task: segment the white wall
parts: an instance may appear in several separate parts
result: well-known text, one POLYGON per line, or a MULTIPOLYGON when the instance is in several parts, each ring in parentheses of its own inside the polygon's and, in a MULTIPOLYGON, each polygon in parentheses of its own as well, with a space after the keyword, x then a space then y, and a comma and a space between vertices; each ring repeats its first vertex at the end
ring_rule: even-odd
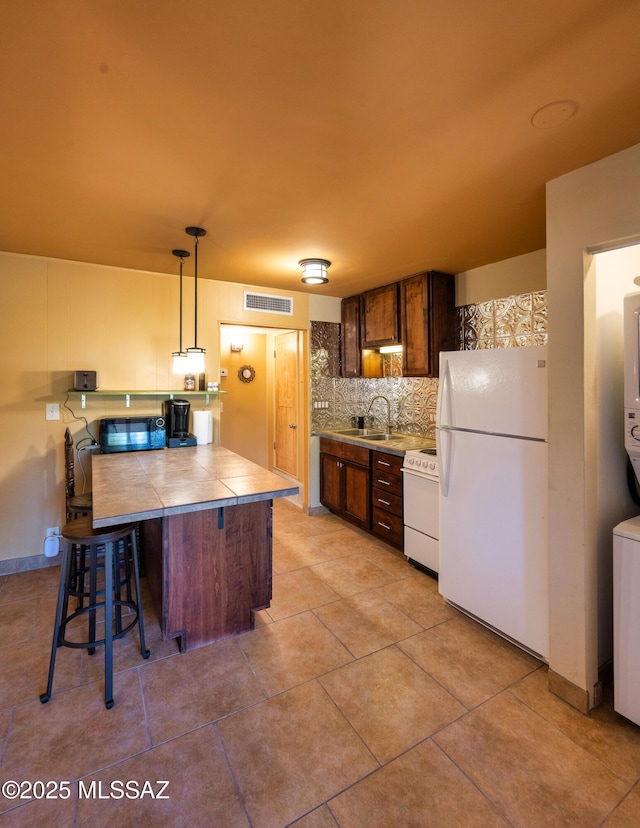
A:
POLYGON ((626 479, 627 456, 624 447, 623 412, 623 395, 624 391, 623 300, 625 294, 639 291, 633 280, 640 272, 640 246, 636 245, 598 254, 595 258, 596 276, 596 321, 597 339, 596 372, 598 412, 597 450, 598 556, 598 662, 601 666, 613 658, 612 591, 612 530, 619 522, 639 513, 640 509, 633 502, 629 494, 626 479))
POLYGON ((597 538, 598 530, 597 497, 598 446, 596 320, 596 269, 589 249, 617 246, 640 236, 640 145, 636 146, 547 183, 547 281, 549 317, 549 470, 550 669, 582 692, 587 708, 593 705, 593 690, 598 678, 598 654, 597 603, 598 579, 597 538))
POLYGON ((547 287, 546 272, 546 251, 543 249, 456 274, 456 306, 478 303, 509 296, 543 290, 547 287))
POLYGON ((341 323, 341 299, 336 297, 332 297, 310 294, 309 297, 309 317, 312 321, 341 323))

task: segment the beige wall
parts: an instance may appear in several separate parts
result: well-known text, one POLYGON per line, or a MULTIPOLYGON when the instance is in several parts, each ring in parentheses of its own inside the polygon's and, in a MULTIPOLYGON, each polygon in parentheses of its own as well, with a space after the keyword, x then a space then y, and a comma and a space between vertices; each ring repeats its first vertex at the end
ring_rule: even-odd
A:
MULTIPOLYGON (((46 528, 64 524, 63 435, 68 424, 76 438, 84 436, 84 424, 63 407, 60 421, 45 421, 45 401, 64 403, 74 370, 98 370, 100 389, 183 389, 183 378, 172 375, 170 354, 179 346, 178 299, 178 276, 150 273, 28 256, 0 253, 0 283, 3 297, 0 306, 2 401, 0 405, 0 562, 41 555, 46 528)), ((219 321, 280 327, 284 318, 288 327, 309 329, 309 294, 272 290, 267 292, 294 297, 294 316, 243 311, 243 294, 247 286, 199 279, 198 345, 206 348, 208 379, 219 379, 219 321)), ((78 398, 68 402, 76 417, 86 416, 96 436, 95 421, 101 417, 160 412, 160 399, 133 399, 128 410, 122 398, 93 397, 83 413, 78 398)), ((193 279, 185 279, 184 346, 193 345, 193 279)), ((216 421, 220 417, 214 404, 216 421)))
POLYGON ((546 253, 543 249, 464 272, 456 275, 456 307, 478 303, 509 296, 543 290, 547 287, 546 274, 546 253))
POLYGON ((550 334, 549 341, 549 426, 550 668, 588 694, 588 705, 593 704, 593 689, 598 677, 597 449, 598 445, 596 319, 596 267, 588 251, 601 246, 614 247, 640 235, 640 144, 547 184, 547 278, 550 334))
POLYGON ((227 370, 229 376, 221 378, 221 387, 226 393, 222 400, 223 412, 221 419, 221 443, 231 450, 267 468, 271 468, 271 452, 267 450, 270 433, 271 411, 270 378, 267 374, 267 352, 268 338, 266 334, 250 333, 241 328, 222 325, 220 339, 221 367, 227 370), (250 383, 242 382, 238 375, 239 369, 247 364, 255 369, 255 379, 250 383), (230 352, 231 340, 242 339, 243 352, 230 352))

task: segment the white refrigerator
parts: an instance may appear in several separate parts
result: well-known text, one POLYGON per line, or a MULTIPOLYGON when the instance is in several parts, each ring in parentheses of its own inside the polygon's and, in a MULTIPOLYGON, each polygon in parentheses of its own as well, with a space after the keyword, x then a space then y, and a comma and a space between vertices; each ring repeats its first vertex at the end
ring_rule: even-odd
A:
POLYGON ((441 353, 436 432, 440 477, 440 558, 439 591, 450 602, 528 650, 548 661, 548 556, 547 531, 548 464, 547 457, 547 348, 536 346, 441 353))

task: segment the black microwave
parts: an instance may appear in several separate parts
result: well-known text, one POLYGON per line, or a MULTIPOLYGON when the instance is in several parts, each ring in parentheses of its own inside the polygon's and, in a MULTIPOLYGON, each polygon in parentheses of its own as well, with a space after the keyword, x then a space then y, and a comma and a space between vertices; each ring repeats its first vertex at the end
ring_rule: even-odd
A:
POLYGON ((166 429, 164 417, 124 417, 120 418, 105 418, 100 420, 99 439, 101 453, 124 452, 159 449, 164 448, 166 444, 166 429))

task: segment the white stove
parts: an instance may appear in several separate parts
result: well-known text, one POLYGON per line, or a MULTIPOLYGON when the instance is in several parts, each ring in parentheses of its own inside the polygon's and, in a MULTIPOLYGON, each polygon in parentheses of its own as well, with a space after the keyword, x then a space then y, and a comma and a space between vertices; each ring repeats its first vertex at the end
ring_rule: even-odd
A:
POLYGON ((410 450, 405 453, 402 469, 403 475, 404 529, 404 553, 412 564, 425 569, 431 574, 437 574, 439 570, 439 472, 436 448, 426 448, 419 450, 410 450))

